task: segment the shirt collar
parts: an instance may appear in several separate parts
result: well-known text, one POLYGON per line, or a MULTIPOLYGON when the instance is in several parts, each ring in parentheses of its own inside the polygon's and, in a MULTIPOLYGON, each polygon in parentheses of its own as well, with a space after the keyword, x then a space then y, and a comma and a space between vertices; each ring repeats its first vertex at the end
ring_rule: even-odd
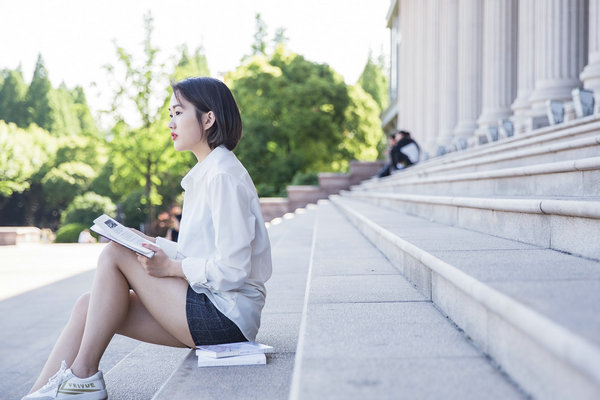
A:
POLYGON ((212 150, 202 162, 195 164, 193 168, 188 171, 181 181, 181 187, 185 190, 191 185, 193 181, 199 180, 204 176, 211 166, 215 164, 220 157, 219 156, 227 149, 222 145, 212 150))

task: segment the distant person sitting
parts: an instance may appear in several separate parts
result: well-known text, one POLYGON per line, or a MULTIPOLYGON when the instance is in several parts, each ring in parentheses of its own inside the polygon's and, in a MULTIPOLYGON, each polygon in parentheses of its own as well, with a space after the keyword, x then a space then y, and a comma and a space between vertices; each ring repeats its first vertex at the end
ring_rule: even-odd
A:
POLYGON ((388 141, 388 146, 385 151, 386 158, 386 162, 382 168, 377 174, 377 177, 381 178, 390 175, 391 171, 392 162, 391 157, 391 151, 396 143, 396 137, 397 133, 389 134, 388 141))
POLYGON ((391 150, 392 166, 391 170, 400 170, 415 164, 419 161, 420 155, 420 147, 411 137, 410 132, 402 130, 399 132, 400 138, 391 150))
POLYGON ((88 229, 83 229, 85 230, 81 231, 78 237, 78 243, 96 243, 96 239, 92 236, 90 230, 88 229))

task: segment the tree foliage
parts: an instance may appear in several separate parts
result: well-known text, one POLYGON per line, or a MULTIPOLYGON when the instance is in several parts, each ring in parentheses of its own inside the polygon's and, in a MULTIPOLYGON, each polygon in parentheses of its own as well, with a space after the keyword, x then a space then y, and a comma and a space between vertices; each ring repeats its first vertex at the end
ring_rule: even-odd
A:
POLYGON ((336 160, 345 168, 348 161, 353 159, 365 161, 373 161, 377 159, 378 155, 378 146, 381 141, 383 133, 379 116, 379 107, 372 97, 358 85, 349 86, 350 103, 345 111, 344 134, 344 139, 341 144, 340 160, 336 160))
POLYGON ((343 138, 342 127, 344 120, 344 113, 349 101, 346 85, 341 77, 324 64, 312 63, 280 46, 270 57, 257 56, 228 75, 226 80, 233 92, 241 111, 244 129, 244 134, 236 152, 252 176, 261 195, 281 195, 296 173, 330 169, 332 160, 343 138))
POLYGON ((28 123, 33 123, 49 131, 53 128, 55 119, 54 112, 51 106, 52 102, 51 96, 52 86, 41 55, 40 53, 37 60, 32 80, 28 88, 25 98, 25 106, 28 116, 28 123))
POLYGON ((44 199, 49 206, 54 208, 63 209, 79 194, 86 191, 90 182, 96 177, 96 172, 91 166, 82 162, 75 161, 63 163, 51 169, 44 177, 41 182, 42 186, 44 199))
POLYGON ((388 81, 384 71, 381 58, 378 63, 374 61, 370 53, 369 57, 361 75, 359 78, 358 83, 364 90, 372 96, 379 108, 379 112, 381 112, 387 108, 389 103, 388 94, 388 81))
POLYGON ((23 127, 27 125, 28 116, 25 105, 25 95, 27 91, 27 86, 24 81, 21 71, 19 69, 15 70, 6 70, 2 71, 2 85, 0 89, 0 119, 8 123, 12 122, 19 126, 23 127))
POLYGON ((30 188, 32 178, 41 169, 44 164, 53 159, 56 146, 56 141, 45 131, 33 125, 26 130, 18 127, 12 123, 8 124, 3 121, 0 121, 0 166, 0 196, 8 197, 16 193, 21 193, 30 188))
POLYGON ((261 17, 260 13, 255 14, 255 28, 254 41, 252 45, 251 56, 262 55, 266 55, 267 51, 267 47, 266 38, 268 34, 267 31, 267 25, 261 17))
POLYGON ((116 207, 110 198, 91 192, 87 192, 76 196, 61 216, 61 224, 79 223, 88 224, 101 214, 115 215, 116 211, 116 207))

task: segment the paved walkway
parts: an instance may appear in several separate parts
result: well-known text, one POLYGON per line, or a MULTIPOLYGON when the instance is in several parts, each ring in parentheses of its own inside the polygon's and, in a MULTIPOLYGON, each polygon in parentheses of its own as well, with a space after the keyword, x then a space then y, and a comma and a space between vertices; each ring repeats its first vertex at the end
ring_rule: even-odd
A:
POLYGON ((0 246, 0 301, 67 278, 95 268, 97 258, 105 244, 28 244, 13 246, 0 246))
MULTIPOLYGON (((29 245, 0 246, 0 400, 20 398, 29 389, 47 357, 50 350, 68 318, 73 302, 83 293, 90 290, 98 255, 106 244, 47 244, 29 245)), ((118 361, 118 355, 105 361, 111 366, 118 361)))

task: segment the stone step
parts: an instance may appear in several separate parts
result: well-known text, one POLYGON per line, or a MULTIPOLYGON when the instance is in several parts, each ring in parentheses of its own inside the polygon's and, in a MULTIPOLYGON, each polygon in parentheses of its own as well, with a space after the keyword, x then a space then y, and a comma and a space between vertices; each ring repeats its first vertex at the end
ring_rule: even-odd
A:
POLYGON ((524 394, 502 374, 468 338, 440 313, 429 299, 415 289, 384 256, 330 204, 320 201, 307 294, 290 399, 405 399, 428 398, 462 399, 469 398, 526 398, 524 394))
POLYGON ((600 261, 600 200, 596 198, 586 198, 574 200, 566 200, 535 198, 520 198, 464 197, 400 194, 385 192, 363 191, 343 192, 344 196, 365 201, 445 224, 464 228, 501 237, 594 259, 600 261))
POLYGON ((263 366, 245 366, 198 368, 195 354, 192 351, 153 398, 157 400, 178 399, 258 399, 263 400, 287 398, 290 390, 299 330, 304 300, 316 212, 313 205, 305 210, 301 209, 269 225, 269 235, 272 249, 273 275, 267 283, 267 301, 262 313, 261 326, 256 341, 274 346, 275 353, 267 355, 267 364, 263 366))
MULTIPOLYGON (((570 142, 576 139, 583 139, 597 136, 600 131, 600 115, 593 115, 587 117, 571 121, 558 125, 545 127, 498 141, 461 151, 448 154, 443 157, 434 158, 428 161, 428 165, 440 165, 498 156, 503 153, 513 153, 527 150, 531 148, 543 148, 550 144, 555 144, 563 142, 570 142)), ((570 147, 576 148, 585 142, 570 147)), ((584 158, 582 157, 572 157, 575 158, 584 158)))
POLYGON ((420 292, 453 321, 521 387, 535 398, 566 398, 589 399, 600 398, 600 263, 531 245, 431 222, 392 210, 343 197, 331 197, 332 203, 418 288, 420 292))
POLYGON ((600 155, 600 116, 596 115, 575 121, 576 125, 569 124, 559 127, 550 127, 530 132, 529 134, 510 138, 483 146, 449 154, 422 162, 406 170, 382 179, 374 179, 363 182, 360 187, 370 188, 384 182, 407 179, 411 177, 418 177, 494 170, 500 168, 511 168, 596 157, 600 155))
POLYGON ((355 187, 355 190, 366 190, 429 195, 443 194, 451 196, 457 195, 466 196, 557 196, 584 197, 600 197, 600 157, 589 158, 541 164, 523 167, 503 168, 495 170, 428 176, 427 171, 423 171, 418 176, 412 175, 397 179, 383 180, 355 187))
POLYGON ((123 357, 117 364, 105 373, 105 380, 109 398, 116 400, 146 400, 151 398, 167 381, 184 360, 192 351, 185 348, 174 348, 138 342, 136 348, 123 357))

